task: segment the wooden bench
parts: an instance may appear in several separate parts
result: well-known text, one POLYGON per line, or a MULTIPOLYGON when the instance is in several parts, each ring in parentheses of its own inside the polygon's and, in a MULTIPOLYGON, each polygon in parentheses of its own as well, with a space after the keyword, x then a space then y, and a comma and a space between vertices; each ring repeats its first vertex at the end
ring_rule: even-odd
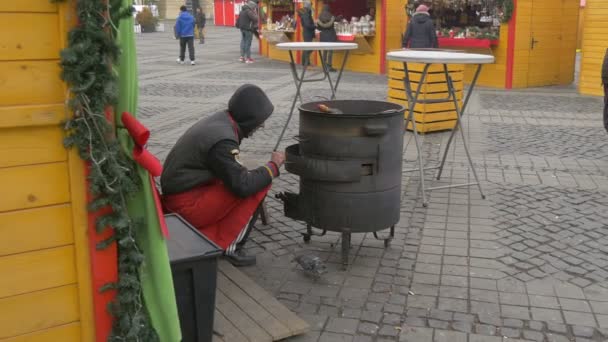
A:
POLYGON ((218 264, 218 272, 214 326, 214 335, 213 342, 270 342, 280 340, 307 332, 310 328, 309 324, 300 318, 240 271, 224 260, 220 260, 218 264))

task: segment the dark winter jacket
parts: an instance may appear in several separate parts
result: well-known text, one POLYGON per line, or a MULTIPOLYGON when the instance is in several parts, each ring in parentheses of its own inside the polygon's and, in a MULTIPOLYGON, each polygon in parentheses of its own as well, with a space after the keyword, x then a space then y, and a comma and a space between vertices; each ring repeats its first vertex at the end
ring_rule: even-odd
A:
POLYGON ((253 1, 249 1, 248 3, 243 6, 239 14, 237 27, 243 30, 252 31, 257 30, 259 19, 256 5, 253 1))
POLYGON ((198 122, 188 129, 171 150, 166 159, 161 177, 161 186, 164 195, 181 193, 211 182, 218 179, 222 181, 226 187, 239 197, 247 197, 260 191, 270 184, 272 180, 269 170, 273 172, 273 176, 278 176, 278 167, 262 167, 249 171, 238 162, 239 147, 243 138, 247 137, 268 118, 275 108, 260 88, 252 85, 244 85, 237 90, 230 100, 226 111, 218 112, 198 122))
POLYGON ((316 22, 316 27, 320 32, 320 42, 337 42, 337 35, 334 26, 335 19, 333 15, 329 12, 328 8, 324 8, 317 21, 316 22))
POLYGON ((313 40, 315 33, 315 25, 314 21, 312 17, 312 12, 310 8, 305 7, 298 10, 298 14, 300 18, 302 29, 303 38, 305 42, 309 42, 313 40))
POLYGON ((438 42, 436 32, 432 21, 429 15, 425 13, 417 13, 412 16, 406 30, 403 40, 402 47, 407 48, 438 48, 438 42))
POLYGON ((193 37, 194 35, 195 19, 190 13, 186 11, 182 11, 178 17, 176 21, 175 28, 175 33, 177 37, 193 37))
POLYGON ((197 13, 196 20, 196 25, 200 28, 204 28, 206 24, 206 18, 204 13, 197 13))
POLYGON ((602 72, 602 81, 604 85, 608 85, 608 49, 606 49, 606 51, 603 63, 602 72))

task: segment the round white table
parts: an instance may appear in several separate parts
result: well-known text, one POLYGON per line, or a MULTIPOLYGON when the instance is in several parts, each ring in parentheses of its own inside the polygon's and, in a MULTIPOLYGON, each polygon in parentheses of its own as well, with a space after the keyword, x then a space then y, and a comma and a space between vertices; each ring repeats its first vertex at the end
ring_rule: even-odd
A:
POLYGON ((276 48, 280 50, 288 51, 290 58, 290 65, 294 82, 296 86, 296 93, 294 97, 288 118, 276 143, 273 151, 277 150, 291 119, 298 99, 302 102, 301 91, 302 84, 306 82, 320 82, 328 80, 331 91, 331 100, 335 99, 338 86, 342 76, 350 51, 358 48, 358 44, 354 43, 328 42, 289 42, 276 44, 276 48), (321 62, 323 74, 323 78, 309 79, 304 79, 308 65, 304 65, 299 76, 293 54, 294 51, 317 51, 321 62), (325 61, 322 55, 322 51, 344 51, 345 53, 336 81, 334 85, 329 72, 330 66, 326 65, 325 61))
POLYGON ((404 170, 404 172, 419 171, 424 206, 428 205, 426 191, 449 188, 477 185, 483 199, 485 197, 470 155, 461 121, 462 117, 480 74, 483 65, 494 63, 495 59, 493 55, 476 54, 434 49, 405 49, 387 53, 387 60, 402 62, 404 67, 404 87, 408 104, 408 114, 405 124, 405 128, 411 121, 418 157, 418 169, 404 170), (415 105, 419 103, 443 103, 448 101, 453 101, 457 117, 455 126, 451 133, 445 148, 441 162, 438 166, 425 168, 414 114, 415 105), (433 169, 438 169, 437 180, 440 179, 446 160, 448 152, 456 131, 460 131, 464 147, 469 164, 476 182, 433 187, 425 189, 424 170, 433 169), (428 74, 429 67, 433 64, 441 64, 446 78, 448 97, 441 99, 419 99, 422 88, 428 74), (460 106, 451 76, 448 71, 448 64, 466 64, 477 65, 477 68, 462 105, 460 106), (409 72, 408 63, 425 64, 416 91, 412 91, 409 72))

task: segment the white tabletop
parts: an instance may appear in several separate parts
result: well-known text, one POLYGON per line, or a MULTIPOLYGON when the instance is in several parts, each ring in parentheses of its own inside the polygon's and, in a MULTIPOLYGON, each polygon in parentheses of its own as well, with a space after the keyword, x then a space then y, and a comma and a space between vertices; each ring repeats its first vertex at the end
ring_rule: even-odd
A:
POLYGON ((308 51, 339 50, 353 50, 358 48, 358 44, 354 43, 325 42, 288 42, 284 43, 280 43, 275 46, 280 50, 293 50, 308 51))
POLYGON ((405 50, 395 51, 387 53, 387 60, 406 62, 434 64, 487 64, 494 63, 495 59, 494 56, 490 55, 468 53, 458 52, 454 52, 443 50, 433 50, 429 49, 425 50, 419 50, 403 49, 405 50))

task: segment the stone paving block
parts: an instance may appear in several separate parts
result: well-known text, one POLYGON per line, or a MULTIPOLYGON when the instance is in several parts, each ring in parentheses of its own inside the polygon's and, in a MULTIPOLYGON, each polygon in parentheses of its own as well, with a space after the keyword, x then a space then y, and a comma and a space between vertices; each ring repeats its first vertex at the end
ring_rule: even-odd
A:
POLYGON ((352 335, 338 334, 329 332, 326 332, 322 333, 318 341, 319 342, 352 342, 354 338, 353 337, 352 335))
POLYGON ((475 330, 478 334, 487 335, 495 335, 496 331, 496 327, 492 325, 482 324, 478 324, 475 326, 475 330))
POLYGON ((404 326, 401 331, 399 335, 399 342, 433 342, 433 335, 434 329, 426 328, 412 327, 404 326))
POLYGON ((435 331, 434 338, 433 342, 467 342, 468 338, 467 334, 465 333, 452 331, 440 330, 436 329, 435 331))
POLYGON ((563 323, 561 312, 558 310, 549 309, 535 308, 531 308, 532 318, 535 320, 542 321, 550 323, 563 323))
POLYGON ((484 335, 473 334, 469 335, 469 342, 503 342, 503 339, 500 337, 490 336, 484 335))
POLYGON ((568 337, 560 335, 550 334, 548 334, 547 333, 546 338, 548 342, 570 342, 570 340, 568 337))
POLYGON ((325 328, 325 331, 336 333, 344 334, 348 334, 352 335, 356 333, 359 321, 355 319, 343 318, 330 318, 325 328))
POLYGON ((552 297, 537 295, 529 295, 530 305, 533 307, 548 308, 559 309, 560 307, 557 297, 552 297))
POLYGON ((563 311, 564 316, 567 324, 578 325, 590 327, 596 327, 597 325, 593 315, 589 313, 576 312, 570 311, 563 311))
POLYGON ((502 317, 516 318, 519 319, 528 320, 530 319, 530 315, 529 308, 526 306, 501 305, 501 313, 502 317))
POLYGON ((467 313, 468 311, 468 304, 466 300, 459 299, 443 298, 439 298, 438 304, 438 308, 441 310, 458 312, 467 313))
POLYGON ((541 332, 529 330, 524 330, 523 333, 523 338, 524 338, 528 340, 539 342, 543 342, 544 340, 544 336, 541 332))

